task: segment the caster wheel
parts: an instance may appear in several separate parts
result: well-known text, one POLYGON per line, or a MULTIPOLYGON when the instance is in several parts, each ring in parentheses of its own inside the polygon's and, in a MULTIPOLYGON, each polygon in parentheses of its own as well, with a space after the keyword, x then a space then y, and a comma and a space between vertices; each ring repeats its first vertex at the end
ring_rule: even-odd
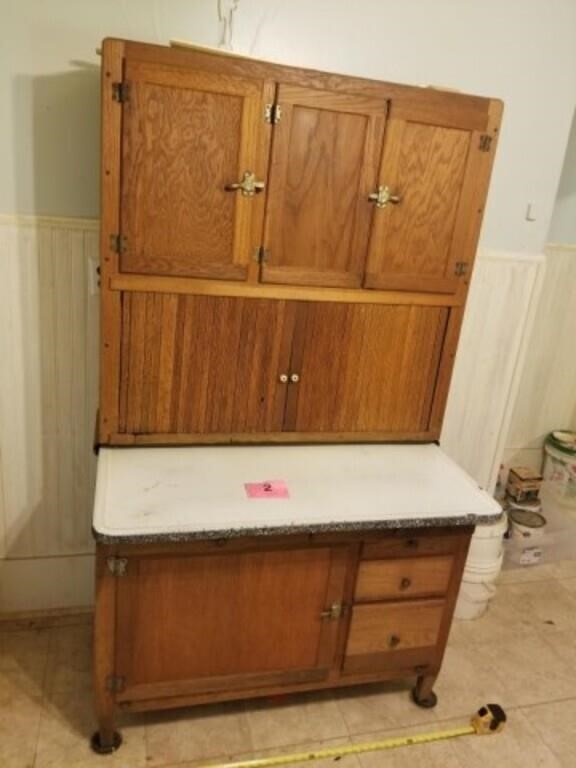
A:
POLYGON ((97 730, 91 737, 90 745, 93 751, 98 754, 104 755, 111 754, 117 750, 122 745, 122 737, 119 732, 115 731, 113 735, 113 743, 110 745, 102 745, 100 739, 100 734, 97 730))
POLYGON ((437 695, 433 692, 430 693, 428 697, 422 698, 418 698, 417 693, 417 689, 416 687, 411 690, 411 697, 414 703, 420 707, 428 709, 434 708, 437 704, 438 700, 437 695))

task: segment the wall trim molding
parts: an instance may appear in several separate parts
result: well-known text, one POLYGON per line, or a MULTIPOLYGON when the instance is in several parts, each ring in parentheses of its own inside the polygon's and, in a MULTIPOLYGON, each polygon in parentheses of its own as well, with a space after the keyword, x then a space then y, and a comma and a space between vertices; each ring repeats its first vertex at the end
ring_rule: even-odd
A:
POLYGON ((79 218, 18 214, 0 214, 0 225, 13 225, 31 227, 39 227, 44 226, 59 227, 67 229, 98 230, 100 225, 100 219, 79 218))

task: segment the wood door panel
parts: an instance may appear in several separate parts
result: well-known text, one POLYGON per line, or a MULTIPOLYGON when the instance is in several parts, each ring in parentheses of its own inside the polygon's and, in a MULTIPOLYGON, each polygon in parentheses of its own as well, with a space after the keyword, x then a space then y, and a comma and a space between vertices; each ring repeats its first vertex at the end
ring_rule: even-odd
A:
POLYGON ((425 124, 394 118, 388 121, 385 147, 379 182, 401 198, 398 204, 389 204, 383 209, 375 209, 365 283, 366 287, 393 290, 410 290, 452 293, 458 289, 459 280, 455 274, 455 261, 462 259, 452 248, 457 212, 464 180, 472 133, 466 130, 425 124))
POLYGON ((139 434, 262 432, 281 430, 286 386, 279 383, 278 374, 288 368, 292 331, 291 322, 293 304, 282 301, 128 292, 123 295, 123 317, 120 403, 120 432, 139 434))
POLYGON ((130 85, 129 99, 124 103, 121 214, 121 229, 127 243, 120 259, 120 271, 146 274, 191 276, 241 280, 246 278, 252 252, 259 243, 254 240, 254 218, 262 218, 263 201, 225 190, 225 185, 239 180, 245 170, 265 173, 261 135, 263 128, 263 83, 247 79, 127 62, 126 78, 130 85))
POLYGON ((391 433, 421 433, 427 429, 448 309, 435 307, 334 304, 323 304, 310 302, 300 307, 290 370, 299 375, 299 382, 289 386, 284 428, 302 432, 352 432, 379 431, 391 433))
POLYGON ((354 606, 346 650, 346 656, 381 654, 392 654, 418 648, 434 648, 438 642, 444 611, 444 600, 421 600, 408 602, 386 603, 354 606))
POLYGON ((405 558, 394 560, 365 560, 360 563, 354 598, 355 602, 368 602, 388 599, 443 595, 447 593, 450 582, 454 558, 450 556, 436 557, 405 558))
POLYGON ((337 623, 320 619, 320 614, 330 603, 341 599, 347 562, 347 547, 267 551, 205 556, 149 556, 130 559, 127 575, 118 583, 118 645, 117 668, 127 680, 127 695, 134 686, 178 684, 180 691, 190 682, 190 690, 215 689, 220 681, 223 686, 246 685, 287 682, 293 678, 298 682, 306 671, 315 671, 315 679, 321 679, 320 669, 326 673, 332 663, 336 639, 337 623))
POLYGON ((377 99, 280 84, 278 91, 278 102, 282 110, 281 119, 274 127, 269 191, 265 223, 265 239, 266 259, 261 272, 263 282, 354 287, 361 285, 367 251, 371 208, 366 198, 374 188, 381 147, 387 103, 377 99))

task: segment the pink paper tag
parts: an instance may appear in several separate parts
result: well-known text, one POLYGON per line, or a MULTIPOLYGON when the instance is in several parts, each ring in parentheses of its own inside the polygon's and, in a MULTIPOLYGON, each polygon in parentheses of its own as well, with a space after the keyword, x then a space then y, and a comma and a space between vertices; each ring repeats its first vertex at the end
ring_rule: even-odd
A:
POLYGON ((245 487, 248 498, 289 498, 289 492, 285 481, 281 480, 275 480, 271 481, 267 481, 254 483, 245 483, 245 487))

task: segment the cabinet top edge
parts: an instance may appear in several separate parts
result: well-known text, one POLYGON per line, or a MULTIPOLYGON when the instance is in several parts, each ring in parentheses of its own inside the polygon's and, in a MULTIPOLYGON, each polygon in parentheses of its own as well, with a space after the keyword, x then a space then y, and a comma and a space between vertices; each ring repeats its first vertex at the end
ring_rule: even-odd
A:
POLYGON ((249 67, 252 75, 267 79, 275 79, 287 82, 298 82, 303 80, 315 82, 317 87, 356 91, 377 97, 409 100, 416 97, 420 100, 424 97, 432 104, 455 104, 488 114, 495 109, 501 114, 503 107, 502 99, 473 94, 432 85, 410 85, 391 82, 379 79, 305 67, 252 57, 248 55, 177 41, 172 45, 162 45, 118 38, 105 38, 102 42, 102 54, 105 58, 110 50, 127 58, 157 63, 219 67, 238 74, 247 73, 249 67))

